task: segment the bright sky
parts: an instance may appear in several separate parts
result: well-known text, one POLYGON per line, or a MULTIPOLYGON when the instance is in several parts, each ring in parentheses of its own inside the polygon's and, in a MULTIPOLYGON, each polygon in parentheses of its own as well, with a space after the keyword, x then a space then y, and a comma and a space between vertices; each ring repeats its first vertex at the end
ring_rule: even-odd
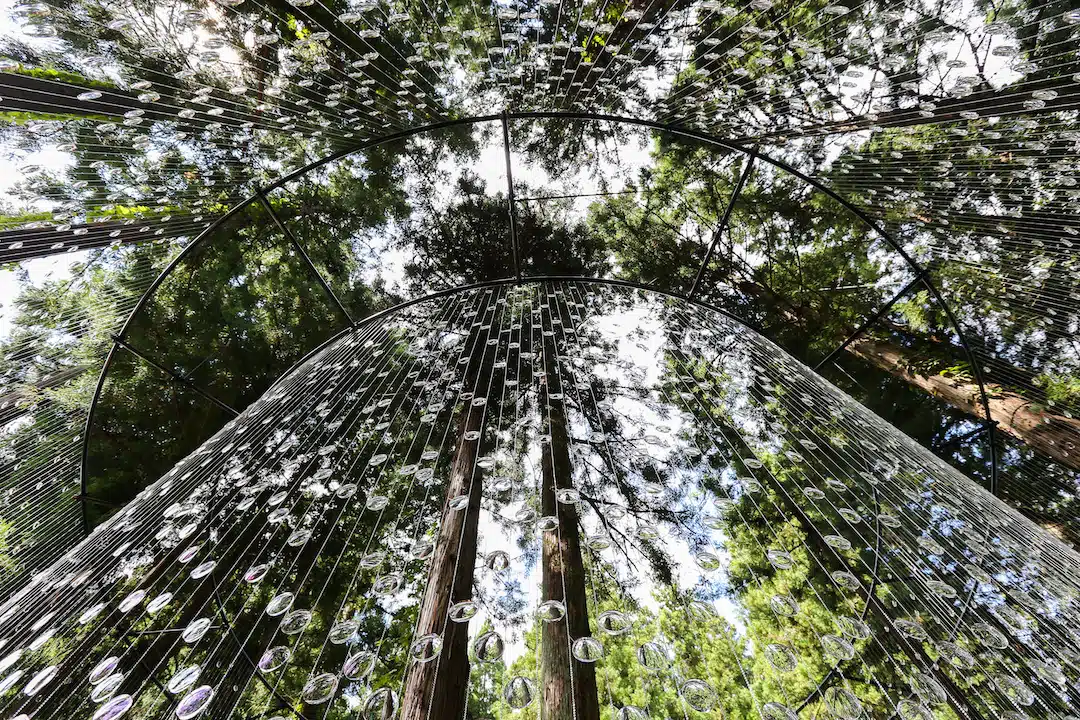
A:
MULTIPOLYGON (((21 178, 20 168, 29 164, 39 165, 54 171, 63 167, 71 159, 68 154, 49 149, 29 154, 17 153, 10 146, 0 145, 0 196, 6 195, 21 178)), ((0 268, 0 338, 6 337, 10 330, 13 301, 17 296, 21 287, 11 267, 0 268)), ((29 273, 31 282, 38 283, 58 273, 64 274, 72 259, 66 256, 55 256, 25 263, 21 266, 29 273)), ((12 0, 0 0, 0 36, 18 35, 25 41, 40 45, 48 41, 28 37, 18 32, 18 25, 11 20, 11 12, 16 3, 12 0)), ((4 102, 0 97, 0 110, 4 102)))
MULTIPOLYGON (((636 142, 649 136, 642 131, 634 140, 618 146, 618 158, 601 156, 572 176, 553 178, 538 164, 528 162, 513 133, 511 137, 512 158, 511 163, 515 187, 526 185, 533 191, 541 189, 550 194, 559 195, 597 192, 599 179, 604 178, 609 184, 608 191, 625 189, 627 179, 636 179, 641 168, 653 164, 650 155, 652 142, 636 142)), ((455 179, 467 170, 477 175, 484 183, 488 193, 507 193, 505 153, 500 132, 494 132, 482 146, 477 161, 467 163, 448 155, 441 159, 439 169, 455 179)), ((403 266, 409 255, 408 251, 374 247, 379 261, 378 272, 391 287, 403 280, 403 266)), ((454 200, 455 185, 449 184, 438 189, 437 202, 447 205, 454 200)), ((581 216, 596 198, 581 198, 571 206, 571 213, 581 216)), ((364 279, 372 281, 376 273, 369 271, 364 279)), ((414 178, 416 184, 428 182, 427 178, 414 178)))
MULTIPOLYGON (((15 154, 12 148, 0 144, 0 194, 7 193, 21 177, 20 168, 29 164, 39 165, 49 170, 58 170, 70 161, 70 155, 50 149, 28 154, 15 154)), ((16 36, 22 41, 34 47, 47 47, 51 41, 47 39, 28 36, 20 32, 19 26, 11 17, 13 8, 18 4, 13 0, 0 0, 0 36, 16 36)), ((3 109, 3 101, 0 97, 0 109, 3 109)))

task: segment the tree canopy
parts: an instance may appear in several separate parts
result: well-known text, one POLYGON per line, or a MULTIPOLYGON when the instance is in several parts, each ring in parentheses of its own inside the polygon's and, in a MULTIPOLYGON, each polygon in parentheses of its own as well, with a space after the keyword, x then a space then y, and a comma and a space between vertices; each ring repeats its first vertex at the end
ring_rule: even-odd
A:
MULTIPOLYGON (((186 2, 53 0, 17 5, 0 42, 0 141, 6 190, 0 209, 0 603, 80 543, 119 565, 93 582, 114 596, 162 587, 149 615, 49 640, 1 638, 0 703, 79 664, 77 642, 129 643, 143 660, 126 682, 163 685, 183 670, 168 632, 222 622, 224 650, 190 652, 192 662, 248 655, 221 680, 219 714, 304 713, 337 668, 331 716, 444 715, 563 718, 860 716, 939 718, 1064 714, 1075 701, 1067 671, 1070 554, 954 473, 956 469, 1066 544, 1080 544, 1080 225, 1077 10, 1063 0, 848 2, 801 0, 406 4, 349 0, 231 0, 186 2), (310 679, 290 666, 272 682, 253 667, 276 664, 275 627, 248 619, 278 598, 271 585, 295 587, 304 606, 286 616, 320 638, 288 646, 295 666, 327 671, 310 679), (266 559, 244 551, 265 539, 249 499, 286 490, 308 505, 266 559), (176 569, 223 537, 213 585, 174 589, 176 569), (835 398, 833 386, 948 464, 943 465, 835 398), (548 277, 603 278, 621 289, 532 283, 548 277), (288 372, 313 353, 323 386, 288 372), (12 642, 43 674, 24 678, 12 642)), ((42 594, 87 581, 74 567, 42 594)), ((147 715, 179 693, 140 696, 147 715)))

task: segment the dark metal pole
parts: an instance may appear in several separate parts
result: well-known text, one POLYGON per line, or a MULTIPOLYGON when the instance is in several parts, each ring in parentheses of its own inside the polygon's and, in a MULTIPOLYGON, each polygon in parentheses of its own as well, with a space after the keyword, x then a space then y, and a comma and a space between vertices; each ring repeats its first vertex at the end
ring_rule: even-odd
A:
POLYGON ((515 198, 511 162, 511 155, 509 141, 509 133, 508 114, 505 110, 501 117, 503 134, 506 170, 508 189, 508 209, 511 245, 514 275, 517 280, 522 280, 518 250, 518 245, 516 221, 515 198))
POLYGON ((271 205, 263 192, 259 191, 258 198, 278 227, 290 242, 306 264, 327 295, 346 319, 350 326, 355 324, 354 320, 315 265, 306 251, 291 231, 287 228, 271 205))
POLYGON ((150 358, 142 352, 134 348, 118 336, 113 334, 112 338, 115 343, 154 368, 170 376, 173 381, 184 385, 222 409, 235 416, 240 415, 238 411, 214 396, 189 379, 150 358))
POLYGON ((734 205, 750 175, 757 155, 757 147, 750 150, 747 156, 746 165, 738 180, 723 214, 719 225, 714 232, 712 241, 708 249, 687 297, 693 299, 703 279, 705 272, 721 236, 730 220, 734 205))
POLYGON ((833 360, 853 342, 861 336, 872 326, 882 319, 900 299, 907 295, 913 287, 922 281, 925 273, 920 273, 908 283, 891 299, 872 316, 865 321, 835 349, 813 367, 816 372, 833 360))
POLYGON ((120 508, 122 505, 111 502, 82 493, 78 493, 73 496, 76 501, 83 503, 88 503, 112 509, 120 508))
POLYGON ((990 452, 991 462, 991 474, 989 491, 993 496, 998 496, 999 476, 999 468, 996 443, 997 429, 997 421, 992 420, 988 409, 986 422, 988 430, 987 433, 987 440, 990 452))
POLYGON ((964 332, 950 305, 930 278, 929 273, 924 270, 923 284, 935 299, 946 314, 950 323, 957 332, 957 336, 971 368, 972 374, 979 387, 981 403, 984 409, 985 420, 988 425, 987 440, 991 463, 991 474, 989 491, 996 496, 998 492, 999 474, 999 463, 996 442, 996 424, 993 420, 981 367, 978 362, 964 332))
POLYGON ((953 438, 942 444, 938 450, 943 450, 960 444, 968 440, 978 436, 987 431, 988 427, 997 425, 997 421, 985 422, 972 430, 959 436, 953 438))
MULTIPOLYGON (((110 348, 102 367, 95 389, 90 402, 83 430, 80 469, 80 494, 86 494, 88 489, 88 476, 87 472, 89 455, 89 437, 92 429, 95 412, 100 397, 113 359, 119 346, 115 341, 110 348)), ((81 504, 83 529, 85 535, 89 536, 92 530, 85 504, 81 504)))

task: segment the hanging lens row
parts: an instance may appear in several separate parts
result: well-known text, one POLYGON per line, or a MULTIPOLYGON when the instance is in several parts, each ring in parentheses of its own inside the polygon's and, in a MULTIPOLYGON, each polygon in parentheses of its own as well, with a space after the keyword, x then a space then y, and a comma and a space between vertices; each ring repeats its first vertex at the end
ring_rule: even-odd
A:
POLYGON ((539 283, 472 290, 428 300, 369 322, 317 353, 0 609, 0 715, 10 718, 229 717, 442 718, 473 712, 496 718, 555 716, 636 718, 758 716, 776 720, 801 717, 1073 717, 1077 677, 1077 557, 1067 549, 753 332, 719 312, 655 293, 594 283, 539 283))

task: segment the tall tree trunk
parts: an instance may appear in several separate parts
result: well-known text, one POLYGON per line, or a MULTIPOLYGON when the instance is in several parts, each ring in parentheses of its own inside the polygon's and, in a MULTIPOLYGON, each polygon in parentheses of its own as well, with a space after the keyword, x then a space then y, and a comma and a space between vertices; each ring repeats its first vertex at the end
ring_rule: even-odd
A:
MULTIPOLYGON (((1080 470, 1080 420, 1061 415, 1036 404, 1033 400, 996 383, 985 383, 992 418, 1000 429, 1070 469, 1080 470)), ((939 375, 922 376, 910 370, 910 351, 898 345, 864 336, 849 344, 845 350, 974 418, 984 419, 985 415, 977 383, 939 375)), ((809 309, 796 310, 783 298, 751 281, 738 282, 738 289, 751 297, 780 305, 782 314, 793 322, 801 324, 806 314, 811 325, 821 326, 825 323, 809 309)), ((1030 377, 1031 373, 1020 367, 1010 374, 1030 377)))
MULTIPOLYGON (((455 452, 427 583, 424 590, 415 638, 431 633, 442 634, 442 647, 438 659, 411 667, 404 687, 401 720, 437 720, 463 717, 465 713, 470 665, 468 654, 468 622, 448 622, 448 610, 453 603, 471 599, 478 538, 478 521, 483 488, 482 471, 475 463, 482 438, 474 441, 464 439, 472 431, 482 432, 485 407, 466 403, 458 422, 455 452), (464 509, 454 510, 449 505, 451 499, 469 493, 469 503, 464 509)), ((470 390, 479 382, 484 386, 492 370, 498 345, 486 345, 486 326, 476 324, 467 341, 472 353, 465 373, 464 388, 470 390)))
MULTIPOLYGON (((987 383, 986 387, 992 419, 997 421, 1000 429, 1069 468, 1080 470, 1080 420, 1053 413, 1039 407, 1031 400, 993 383, 987 383)), ((940 375, 921 375, 911 370, 903 348, 880 340, 863 338, 849 344, 848 351, 931 395, 968 414, 979 417, 984 417, 978 383, 940 375)))
POLYGON ((435 549, 421 607, 416 637, 431 633, 443 634, 443 646, 437 661, 413 665, 404 688, 402 707, 402 720, 430 720, 462 717, 466 701, 469 671, 468 644, 468 623, 448 622, 450 604, 471 598, 477 543, 477 531, 482 485, 479 468, 473 481, 473 474, 479 441, 464 441, 464 433, 482 428, 483 408, 470 408, 460 416, 458 431, 458 448, 454 458, 435 549), (451 499, 469 491, 472 484, 469 504, 464 510, 452 510, 448 504, 451 499))
POLYGON ((0 396, 0 427, 30 412, 30 405, 43 399, 39 391, 55 388, 60 386, 90 370, 92 366, 88 364, 81 364, 76 366, 60 369, 42 377, 32 384, 17 385, 10 391, 0 396))
POLYGON ((551 399, 547 381, 552 382, 551 393, 561 392, 556 373, 552 374, 541 380, 540 400, 542 409, 547 408, 546 433, 551 440, 542 444, 542 462, 541 514, 560 518, 558 531, 545 532, 542 541, 542 601, 557 600, 564 602, 566 612, 565 621, 543 622, 540 673, 542 685, 543 719, 548 720, 599 720, 599 707, 594 664, 576 661, 571 654, 571 643, 576 639, 590 635, 584 569, 580 544, 577 505, 556 502, 557 490, 572 487, 572 471, 564 405, 562 399, 551 399))

